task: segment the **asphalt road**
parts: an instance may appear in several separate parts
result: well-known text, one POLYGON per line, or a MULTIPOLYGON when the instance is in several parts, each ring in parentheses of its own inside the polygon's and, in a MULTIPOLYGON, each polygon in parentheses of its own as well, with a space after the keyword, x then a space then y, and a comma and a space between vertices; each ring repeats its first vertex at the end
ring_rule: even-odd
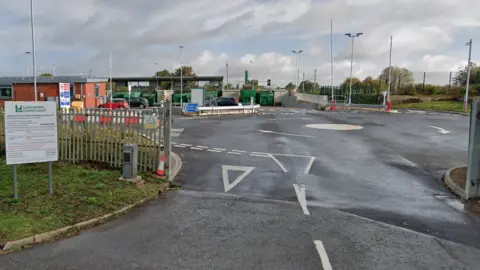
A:
POLYGON ((474 216, 458 208, 462 205, 443 187, 440 178, 447 168, 467 163, 468 116, 363 113, 353 114, 281 109, 266 109, 261 115, 216 117, 194 119, 177 117, 173 126, 182 131, 174 140, 174 150, 183 159, 184 167, 179 179, 183 189, 170 192, 160 199, 124 217, 71 238, 0 257, 0 269, 314 269, 354 269, 478 269, 480 261, 480 227, 474 216), (358 130, 323 130, 306 127, 312 124, 326 124, 329 129, 353 125, 363 128, 358 130))

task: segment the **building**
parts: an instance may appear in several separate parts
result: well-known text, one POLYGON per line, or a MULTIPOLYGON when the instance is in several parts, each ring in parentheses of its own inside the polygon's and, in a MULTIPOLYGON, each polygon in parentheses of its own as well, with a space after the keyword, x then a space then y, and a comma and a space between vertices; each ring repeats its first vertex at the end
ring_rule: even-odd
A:
POLYGON ((161 86, 162 82, 168 82, 170 86, 168 90, 172 90, 177 93, 181 91, 183 82, 183 91, 187 92, 193 87, 198 87, 200 82, 205 83, 219 90, 223 90, 223 76, 200 76, 164 76, 140 77, 113 77, 112 81, 117 87, 121 86, 125 87, 132 86, 132 88, 139 88, 138 90, 148 91, 152 91, 162 87, 161 86))
MULTIPOLYGON (((69 84, 71 101, 80 100, 84 102, 84 108, 95 108, 105 100, 106 94, 106 84, 108 80, 107 78, 101 78, 81 76, 37 76, 37 101, 59 100, 60 84, 69 84)), ((33 80, 33 77, 0 77, 0 104, 2 104, 6 101, 34 101, 35 99, 33 80)))

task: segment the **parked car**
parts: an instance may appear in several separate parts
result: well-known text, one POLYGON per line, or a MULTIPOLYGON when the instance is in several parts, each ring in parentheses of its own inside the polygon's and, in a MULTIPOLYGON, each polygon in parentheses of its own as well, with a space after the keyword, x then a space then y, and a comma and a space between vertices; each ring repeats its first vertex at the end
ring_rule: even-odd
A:
POLYGON ((149 102, 147 99, 140 97, 131 97, 130 99, 126 99, 127 103, 129 103, 130 108, 145 108, 149 106, 149 102))
POLYGON ((98 108, 113 109, 125 109, 129 108, 129 106, 125 99, 119 98, 116 98, 109 100, 108 101, 98 106, 98 108))
MULTIPOLYGON (((239 104, 237 100, 233 97, 219 97, 214 99, 214 103, 217 105, 215 106, 238 106, 239 104)), ((214 106, 216 105, 212 105, 214 106)))

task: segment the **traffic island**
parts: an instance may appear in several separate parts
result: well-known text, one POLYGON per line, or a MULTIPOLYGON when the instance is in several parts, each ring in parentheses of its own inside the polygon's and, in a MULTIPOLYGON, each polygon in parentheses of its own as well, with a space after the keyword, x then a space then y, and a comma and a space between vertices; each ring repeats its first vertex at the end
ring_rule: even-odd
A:
POLYGON ((467 171, 467 166, 462 166, 460 167, 456 167, 449 170, 445 173, 444 178, 444 183, 449 189, 463 200, 465 201, 465 210, 476 212, 478 214, 480 214, 480 200, 477 199, 465 200, 466 196, 465 187, 466 187, 467 171))
POLYGON ((142 175, 145 181, 143 185, 137 186, 130 183, 118 180, 120 170, 113 170, 93 164, 79 165, 57 162, 53 164, 53 186, 54 194, 50 196, 48 188, 48 164, 27 164, 18 166, 17 171, 18 175, 19 199, 13 199, 12 182, 12 167, 5 164, 4 156, 0 161, 0 173, 4 176, 0 183, 0 253, 23 248, 38 243, 46 242, 77 233, 82 229, 93 227, 127 211, 148 200, 156 198, 158 194, 169 188, 169 181, 159 181, 148 174, 142 175))

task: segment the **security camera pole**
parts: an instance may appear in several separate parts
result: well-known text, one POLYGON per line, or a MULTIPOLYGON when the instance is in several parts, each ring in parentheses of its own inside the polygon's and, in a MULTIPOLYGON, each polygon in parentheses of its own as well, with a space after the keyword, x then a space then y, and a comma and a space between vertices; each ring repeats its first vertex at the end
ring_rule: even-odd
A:
POLYGON ((349 95, 349 106, 351 106, 352 88, 353 70, 353 65, 354 47, 354 39, 362 35, 364 33, 354 33, 356 34, 350 33, 344 34, 352 39, 351 54, 351 59, 350 76, 349 95))

